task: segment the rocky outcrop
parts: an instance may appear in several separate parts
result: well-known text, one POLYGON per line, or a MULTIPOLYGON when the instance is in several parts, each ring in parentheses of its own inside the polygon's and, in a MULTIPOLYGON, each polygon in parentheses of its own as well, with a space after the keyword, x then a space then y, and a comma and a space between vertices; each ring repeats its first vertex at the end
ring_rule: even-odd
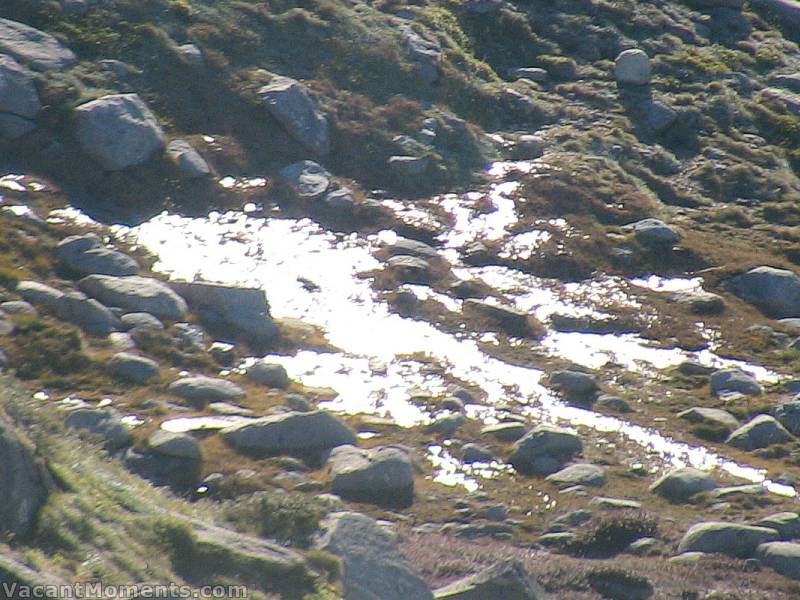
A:
POLYGON ((322 524, 322 533, 315 543, 315 547, 341 558, 344 567, 342 576, 343 596, 348 600, 432 600, 433 596, 427 585, 411 564, 401 554, 395 535, 372 518, 359 513, 349 512, 338 512, 330 515, 322 524))
POLYGON ((137 94, 118 94, 105 96, 77 107, 77 138, 84 152, 93 158, 105 168, 114 171, 142 164, 147 161, 164 148, 166 139, 156 118, 137 94))
POLYGON ((777 532, 773 529, 721 522, 703 522, 692 526, 683 537, 679 544, 678 549, 679 553, 690 552, 719 553, 735 557, 749 557, 753 555, 757 547, 761 544, 777 540, 779 536, 777 532))
POLYGON ((229 444, 239 451, 260 455, 317 453, 339 446, 356 444, 356 437, 348 427, 329 412, 320 411, 310 412, 291 412, 259 419, 233 426, 223 430, 222 435, 229 444))
POLYGON ((326 156, 330 150, 330 137, 327 119, 319 110, 305 86, 293 79, 275 75, 268 85, 263 86, 258 92, 260 100, 274 118, 280 122, 287 132, 305 148, 319 156, 326 156))
POLYGON ((353 500, 370 501, 380 504, 408 504, 413 496, 413 467, 407 452, 402 449, 394 447, 378 447, 367 450, 348 445, 344 445, 332 449, 329 458, 332 491, 342 497, 353 500))
POLYGON ((240 337, 257 346, 268 345, 278 334, 278 329, 272 319, 268 302, 264 290, 201 282, 172 282, 171 286, 198 314, 207 326, 240 337))
POLYGON ((7 19, 0 19, 0 53, 9 55, 22 64, 39 71, 60 71, 72 66, 77 62, 74 54, 51 35, 24 24, 7 19))
POLYGON ((495 564, 485 570, 457 581, 435 591, 434 596, 436 600, 481 600, 486 599, 521 600, 545 600, 546 596, 544 591, 537 581, 530 576, 520 562, 514 560, 506 559, 495 564))
POLYGON ((161 281, 151 278, 138 276, 118 277, 99 275, 91 275, 80 280, 79 287, 82 291, 108 306, 119 307, 134 312, 147 312, 163 319, 176 320, 183 318, 187 312, 186 302, 167 285, 161 281))

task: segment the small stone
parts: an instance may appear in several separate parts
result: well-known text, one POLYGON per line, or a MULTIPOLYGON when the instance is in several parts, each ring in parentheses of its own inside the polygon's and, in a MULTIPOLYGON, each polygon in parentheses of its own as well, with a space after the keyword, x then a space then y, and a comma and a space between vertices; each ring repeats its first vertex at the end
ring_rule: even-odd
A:
POLYGON ((259 361, 246 369, 246 377, 257 384, 272 388, 283 389, 288 388, 291 383, 286 370, 282 365, 259 361))
POLYGON ((187 140, 172 140, 167 146, 167 155, 177 167, 180 173, 187 179, 196 179, 208 176, 211 172, 209 165, 196 149, 187 140))
POLYGON ((121 352, 114 355, 109 364, 114 375, 122 379, 135 383, 142 384, 158 376, 160 371, 158 364, 153 360, 148 358, 125 352, 121 352))
POLYGON ((185 433, 174 433, 161 430, 156 430, 148 439, 148 448, 152 451, 156 453, 177 458, 184 458, 194 461, 198 461, 202 460, 202 452, 198 441, 190 435, 185 433))
POLYGON ((490 463, 496 460, 494 454, 488 449, 477 444, 465 444, 462 449, 462 461, 466 464, 470 464, 478 462, 481 463, 490 463))
POLYGON ((569 466, 561 470, 546 477, 546 480, 551 482, 559 486, 570 486, 579 485, 599 487, 605 485, 607 479, 604 468, 596 465, 580 463, 569 466))

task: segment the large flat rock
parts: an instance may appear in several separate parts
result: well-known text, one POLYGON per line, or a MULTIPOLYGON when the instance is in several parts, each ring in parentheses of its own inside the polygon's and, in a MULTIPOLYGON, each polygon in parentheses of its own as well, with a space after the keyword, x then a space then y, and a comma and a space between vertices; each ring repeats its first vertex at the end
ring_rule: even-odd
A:
POLYGON ((72 52, 51 35, 24 24, 7 19, 0 19, 0 54, 6 54, 11 56, 19 62, 41 71, 63 70, 75 64, 77 60, 72 52))
POLYGON ((186 315, 188 308, 185 301, 166 284, 156 279, 139 276, 118 277, 102 275, 91 275, 79 281, 79 288, 105 305, 119 307, 134 312, 146 312, 163 319, 172 320, 177 320, 182 318, 186 315))

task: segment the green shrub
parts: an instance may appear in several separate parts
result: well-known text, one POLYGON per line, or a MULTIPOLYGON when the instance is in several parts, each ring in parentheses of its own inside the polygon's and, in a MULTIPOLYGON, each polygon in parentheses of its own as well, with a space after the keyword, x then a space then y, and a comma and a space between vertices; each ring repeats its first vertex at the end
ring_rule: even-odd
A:
POLYGON ((17 326, 13 336, 17 346, 11 356, 12 365, 21 379, 34 379, 46 374, 69 375, 84 371, 91 363, 90 359, 82 350, 82 344, 78 331, 72 327, 60 325, 52 325, 38 319, 16 319, 17 326))
POLYGON ((258 492, 252 495, 230 502, 225 511, 226 518, 242 531, 252 532, 264 537, 273 538, 283 543, 299 546, 307 546, 311 537, 319 528, 320 519, 328 512, 323 505, 301 494, 292 493, 284 494, 272 494, 264 492, 258 492))

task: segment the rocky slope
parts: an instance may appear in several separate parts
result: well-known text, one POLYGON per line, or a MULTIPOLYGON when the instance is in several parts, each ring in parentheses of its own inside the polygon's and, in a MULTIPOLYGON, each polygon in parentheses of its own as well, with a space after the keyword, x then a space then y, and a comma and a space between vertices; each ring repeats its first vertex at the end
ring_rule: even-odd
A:
POLYGON ((800 297, 797 208, 800 197, 800 6, 791 1, 570 2, 275 2, 183 0, 7 0, 0 8, 0 250, 0 360, 6 373, 0 422, 2 547, 0 582, 27 585, 82 582, 245 585, 255 598, 605 598, 790 599, 800 595, 800 518, 797 514, 800 297))

